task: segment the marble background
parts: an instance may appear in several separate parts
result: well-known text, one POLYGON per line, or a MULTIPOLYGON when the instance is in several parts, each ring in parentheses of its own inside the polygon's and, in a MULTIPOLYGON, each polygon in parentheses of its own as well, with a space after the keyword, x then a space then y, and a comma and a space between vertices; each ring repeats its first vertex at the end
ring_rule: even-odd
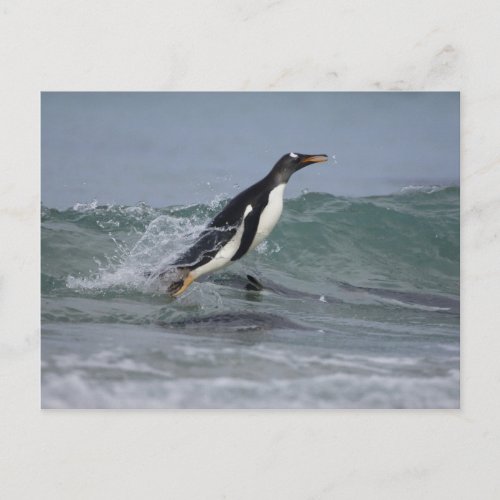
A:
POLYGON ((498 315, 500 276, 500 108, 500 3, 493 1, 313 1, 285 0, 105 1, 0 1, 1 116, 0 121, 0 321, 0 476, 1 498, 276 498, 299 499, 348 498, 468 498, 495 499, 500 497, 500 322, 498 315), (39 103, 41 90, 247 90, 460 90, 462 107, 462 410, 450 411, 41 411, 39 381, 39 183, 39 103))

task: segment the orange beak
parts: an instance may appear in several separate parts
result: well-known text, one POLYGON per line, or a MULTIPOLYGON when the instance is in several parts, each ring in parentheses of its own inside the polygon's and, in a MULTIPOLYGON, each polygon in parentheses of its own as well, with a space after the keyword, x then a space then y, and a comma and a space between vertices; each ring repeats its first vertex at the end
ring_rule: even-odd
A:
POLYGON ((328 156, 326 155, 313 155, 315 156, 304 157, 306 158, 302 159, 300 163, 313 163, 324 162, 328 160, 328 156))

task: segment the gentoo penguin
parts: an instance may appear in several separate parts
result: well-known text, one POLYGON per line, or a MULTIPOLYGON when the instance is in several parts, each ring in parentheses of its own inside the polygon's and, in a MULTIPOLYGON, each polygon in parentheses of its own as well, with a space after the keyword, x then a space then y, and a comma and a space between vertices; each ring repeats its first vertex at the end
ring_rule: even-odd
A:
MULTIPOLYGON (((274 166, 268 175, 233 198, 217 216, 211 221, 192 246, 171 265, 177 272, 175 280, 167 290, 173 297, 182 294, 192 282, 201 276, 221 269, 239 259, 262 242, 271 232, 282 214, 284 188, 293 173, 311 164, 329 160, 327 155, 315 155, 292 153, 283 156, 274 166)), ((159 275, 164 277, 168 271, 159 275)))

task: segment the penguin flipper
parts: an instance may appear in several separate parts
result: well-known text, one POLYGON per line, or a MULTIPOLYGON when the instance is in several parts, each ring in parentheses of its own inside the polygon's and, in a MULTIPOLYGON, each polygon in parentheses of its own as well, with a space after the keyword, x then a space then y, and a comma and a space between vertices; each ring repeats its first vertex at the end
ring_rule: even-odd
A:
POLYGON ((246 254, 254 240, 257 230, 261 214, 263 210, 264 206, 263 205, 259 205, 255 207, 252 207, 252 211, 248 214, 244 221, 244 229, 239 248, 238 249, 230 261, 235 261, 239 259, 246 254))
POLYGON ((188 267, 193 269, 210 261, 225 244, 233 237, 236 232, 236 228, 231 226, 215 227, 210 226, 201 233, 195 243, 182 254, 172 265, 179 267, 188 267))

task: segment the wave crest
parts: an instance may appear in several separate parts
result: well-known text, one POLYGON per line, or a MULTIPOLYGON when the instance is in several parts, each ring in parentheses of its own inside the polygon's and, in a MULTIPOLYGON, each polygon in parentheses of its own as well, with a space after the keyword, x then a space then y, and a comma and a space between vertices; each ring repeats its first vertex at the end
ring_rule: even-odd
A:
MULTIPOLYGON (((457 292, 459 269, 459 189, 454 187, 408 186, 402 192, 394 195, 359 198, 338 197, 322 193, 308 193, 286 201, 282 219, 268 240, 242 260, 240 265, 255 269, 263 269, 304 281, 327 283, 332 280, 342 280, 364 286, 393 286, 457 292)), ((159 271, 193 243, 206 224, 227 202, 220 195, 209 204, 155 208, 143 203, 133 206, 101 205, 96 201, 86 204, 77 204, 64 212, 42 206, 42 265, 45 274, 53 279, 44 280, 48 287, 63 280, 68 288, 75 290, 105 291, 111 289, 129 289, 149 293, 158 289, 159 285, 146 277, 147 273, 159 271)))

